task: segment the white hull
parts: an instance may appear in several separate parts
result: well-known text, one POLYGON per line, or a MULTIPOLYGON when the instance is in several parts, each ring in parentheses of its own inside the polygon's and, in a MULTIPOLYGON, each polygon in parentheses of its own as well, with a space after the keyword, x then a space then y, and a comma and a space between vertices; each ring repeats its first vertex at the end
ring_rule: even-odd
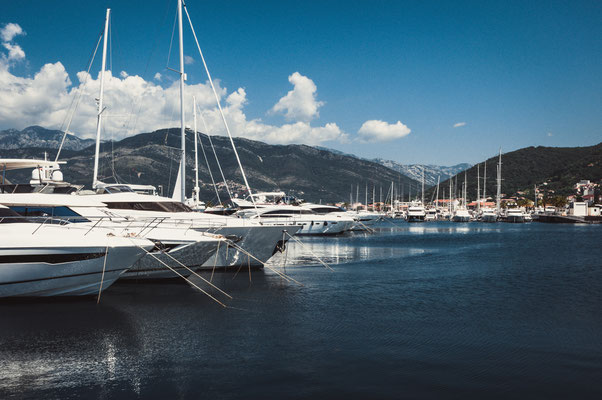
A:
POLYGON ((25 296, 78 296, 98 294, 102 281, 102 290, 107 289, 126 270, 144 254, 144 248, 149 249, 153 246, 145 240, 131 238, 109 237, 92 233, 87 236, 83 236, 84 231, 77 235, 59 235, 74 232, 66 232, 67 228, 59 230, 60 226, 44 227, 33 235, 29 231, 29 238, 19 237, 18 233, 10 231, 11 239, 4 241, 0 251, 0 297, 25 296), (107 247, 84 245, 85 241, 99 244, 104 242, 108 244, 108 253, 105 257, 107 247), (64 245, 56 243, 69 241, 76 238, 82 245, 64 245), (45 233, 55 234, 54 238, 41 235, 45 233), (38 246, 24 244, 38 242, 38 246), (19 246, 12 245, 21 242, 19 246))
POLYGON ((200 269, 226 268, 231 267, 249 266, 253 268, 263 267, 262 263, 267 261, 277 251, 276 247, 282 245, 282 241, 287 242, 290 237, 282 232, 286 230, 288 234, 295 235, 300 228, 299 226, 281 225, 251 225, 247 226, 237 226, 223 227, 211 231, 227 237, 235 237, 239 240, 233 239, 236 245, 240 247, 253 256, 251 257, 241 251, 230 245, 220 245, 219 250, 202 265, 200 269))
POLYGON ((119 278, 125 280, 168 279, 186 277, 190 276, 193 270, 202 266, 210 257, 214 255, 218 245, 218 240, 208 240, 206 241, 199 241, 177 247, 167 253, 159 252, 154 252, 143 257, 119 278), (165 264, 172 268, 166 267, 165 264))

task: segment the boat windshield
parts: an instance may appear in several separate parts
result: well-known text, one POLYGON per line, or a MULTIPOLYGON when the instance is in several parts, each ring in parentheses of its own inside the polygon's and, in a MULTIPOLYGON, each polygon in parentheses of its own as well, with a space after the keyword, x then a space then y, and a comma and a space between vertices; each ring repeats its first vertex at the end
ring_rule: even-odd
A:
POLYGON ((169 212, 193 212, 193 210, 187 206, 182 203, 176 202, 152 202, 106 202, 105 203, 109 209, 134 210, 146 211, 169 212))
POLYGON ((25 218, 24 218, 16 212, 8 208, 0 208, 0 223, 25 223, 32 222, 25 218))

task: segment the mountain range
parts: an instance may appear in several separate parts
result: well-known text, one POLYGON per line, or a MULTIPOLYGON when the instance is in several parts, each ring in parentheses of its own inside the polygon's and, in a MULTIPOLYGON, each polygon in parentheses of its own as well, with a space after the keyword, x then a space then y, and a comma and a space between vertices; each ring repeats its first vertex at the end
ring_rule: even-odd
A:
MULTIPOLYGON (((63 137, 64 132, 59 130, 51 130, 38 126, 31 126, 21 130, 11 129, 0 131, 0 149, 16 149, 25 147, 38 148, 58 149, 63 137)), ((67 134, 64 141, 63 149, 70 150, 81 150, 95 143, 94 139, 82 139, 77 136, 71 134, 67 134)))
MULTIPOLYGON (((356 200, 359 191, 359 200, 363 202, 366 196, 366 184, 370 202, 374 191, 378 201, 382 189, 384 198, 391 182, 418 187, 419 183, 378 163, 305 145, 272 145, 242 138, 235 138, 234 140, 252 190, 268 191, 282 190, 309 201, 324 202, 349 201, 351 193, 356 200)), ((161 188, 164 194, 171 194, 176 180, 180 155, 180 128, 173 128, 135 135, 119 141, 102 143, 99 170, 100 179, 106 182, 120 182, 138 184, 150 184, 161 188)), ((60 140, 57 131, 41 131, 38 126, 23 130, 27 132, 37 132, 18 139, 14 130, 1 133, 0 137, 9 137, 6 142, 0 141, 0 158, 43 158, 46 152, 53 160, 60 140), (20 146, 12 145, 19 139, 20 146), (27 142, 27 137, 32 138, 32 142, 27 142)), ((77 149, 86 142, 76 140, 69 140, 72 146, 61 151, 61 160, 68 162, 62 169, 66 182, 90 186, 92 178, 94 145, 77 149)), ((243 180, 228 137, 212 135, 211 139, 231 192, 244 194, 243 180)), ((201 198, 215 204, 217 199, 204 157, 199 149, 199 173, 201 198)), ((222 201, 227 198, 227 192, 206 135, 200 134, 222 201)), ((188 129, 186 139, 187 189, 188 194, 194 184, 194 139, 193 132, 188 129)), ((21 171, 6 177, 13 181, 29 181, 31 171, 21 171)))
POLYGON ((316 148, 337 154, 344 155, 378 163, 386 167, 394 170, 419 182, 422 181, 423 168, 424 172, 425 187, 433 186, 437 184, 437 180, 443 181, 471 167, 471 164, 463 163, 451 166, 441 166, 429 164, 404 164, 396 161, 378 158, 371 159, 363 158, 336 150, 324 147, 316 146, 316 148))

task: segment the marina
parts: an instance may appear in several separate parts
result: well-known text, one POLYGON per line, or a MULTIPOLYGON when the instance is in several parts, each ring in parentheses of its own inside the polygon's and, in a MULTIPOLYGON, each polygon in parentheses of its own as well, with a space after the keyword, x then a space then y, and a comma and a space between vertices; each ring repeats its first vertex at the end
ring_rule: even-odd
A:
POLYGON ((341 1, 288 4, 275 2, 150 0, 143 7, 129 2, 51 4, 30 0, 27 9, 7 3, 0 21, 0 399, 501 399, 602 398, 602 145, 599 133, 599 78, 600 5, 471 6, 397 2, 347 4, 341 1))

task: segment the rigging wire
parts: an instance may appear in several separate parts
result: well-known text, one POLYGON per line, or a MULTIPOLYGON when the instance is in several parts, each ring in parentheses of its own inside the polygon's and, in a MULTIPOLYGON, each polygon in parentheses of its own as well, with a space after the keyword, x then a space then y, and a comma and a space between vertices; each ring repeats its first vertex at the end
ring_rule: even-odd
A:
POLYGON ((233 200, 233 197, 229 188, 229 186, 226 180, 214 146, 210 135, 204 118, 202 112, 199 113, 199 114, 205 130, 207 132, 207 136, 209 140, 213 153, 217 163, 218 167, 226 188, 231 201, 233 200))
POLYGON ((193 26, 191 20, 189 13, 185 4, 183 4, 184 9, 186 13, 188 21, 200 55, 212 89, 220 114, 233 149, 246 187, 255 209, 257 212, 257 206, 250 187, 245 173, 237 150, 235 145, 228 125, 223 112, 219 98, 209 71, 204 57, 201 49, 193 26))
POLYGON ((67 113, 65 119, 61 125, 61 131, 66 119, 69 118, 66 129, 64 130, 62 139, 54 162, 58 161, 63 146, 74 116, 82 96, 90 75, 89 73, 103 35, 103 31, 101 30, 96 46, 89 59, 88 66, 86 72, 86 76, 84 82, 80 85, 80 89, 77 96, 73 97, 71 104, 68 109, 69 111, 73 107, 71 114, 67 113))

